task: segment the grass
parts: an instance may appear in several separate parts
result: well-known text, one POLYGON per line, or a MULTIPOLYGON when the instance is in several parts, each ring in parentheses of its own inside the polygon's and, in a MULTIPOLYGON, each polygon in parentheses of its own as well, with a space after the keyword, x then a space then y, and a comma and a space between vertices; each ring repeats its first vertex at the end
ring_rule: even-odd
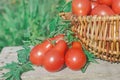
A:
POLYGON ((8 46, 14 46, 23 45, 25 43, 29 43, 27 44, 33 45, 40 42, 40 41, 46 37, 48 37, 49 33, 49 23, 51 19, 55 16, 56 12, 56 6, 59 4, 57 3, 61 0, 1 0, 0 5, 0 51, 3 47, 8 46))

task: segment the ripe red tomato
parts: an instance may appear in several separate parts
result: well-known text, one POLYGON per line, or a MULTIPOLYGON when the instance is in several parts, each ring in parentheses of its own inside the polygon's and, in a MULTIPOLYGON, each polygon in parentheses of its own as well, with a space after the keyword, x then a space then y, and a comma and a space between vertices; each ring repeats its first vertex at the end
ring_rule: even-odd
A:
POLYGON ((85 65, 87 60, 86 55, 82 52, 84 51, 82 51, 78 48, 70 48, 67 52, 65 56, 65 60, 66 66, 72 70, 80 70, 83 66, 84 68, 84 64, 85 65))
POLYGON ((80 42, 76 41, 72 42, 72 48, 78 48, 82 50, 82 46, 80 42))
POLYGON ((97 15, 101 16, 108 15, 114 15, 114 13, 111 8, 106 5, 99 5, 96 7, 91 11, 91 15, 97 15))
POLYGON ((91 1, 91 9, 93 9, 99 5, 100 4, 96 1, 91 1))
POLYGON ((59 40, 55 47, 55 49, 59 51, 60 53, 64 55, 67 49, 68 49, 67 44, 64 40, 60 40, 60 42, 59 40))
POLYGON ((30 60, 32 64, 39 66, 41 66, 43 64, 43 60, 46 52, 52 48, 54 46, 51 44, 52 43, 47 40, 43 42, 44 43, 39 44, 32 48, 32 51, 31 49, 29 60, 30 60))
POLYGON ((89 0, 92 1, 98 2, 98 0, 89 0))
POLYGON ((72 3, 72 13, 76 15, 77 16, 83 16, 89 14, 89 13, 91 9, 91 5, 89 0, 73 0, 72 3))
POLYGON ((61 34, 57 35, 52 38, 49 39, 51 40, 54 41, 52 40, 56 41, 56 43, 59 41, 64 39, 64 34, 61 34))
POLYGON ((61 70, 64 65, 64 54, 66 50, 67 45, 66 45, 65 41, 61 40, 56 44, 56 46, 46 53, 46 56, 45 54, 43 65, 46 70, 50 72, 56 72, 60 70, 60 68, 61 70))
POLYGON ((44 60, 43 65, 46 70, 50 72, 56 72, 62 69, 62 68, 64 64, 64 55, 60 55, 62 54, 58 51, 53 49, 54 50, 50 50, 46 55, 44 58, 44 60))
MULTIPOLYGON (((112 2, 112 0, 99 0, 97 1, 101 4, 104 4, 110 6, 111 6, 112 2)), ((115 1, 116 1, 117 0, 115 0, 115 1)), ((114 2, 114 1, 113 0, 113 2, 114 2)))
POLYGON ((112 2, 112 7, 113 11, 117 14, 120 14, 120 0, 116 0, 112 2))

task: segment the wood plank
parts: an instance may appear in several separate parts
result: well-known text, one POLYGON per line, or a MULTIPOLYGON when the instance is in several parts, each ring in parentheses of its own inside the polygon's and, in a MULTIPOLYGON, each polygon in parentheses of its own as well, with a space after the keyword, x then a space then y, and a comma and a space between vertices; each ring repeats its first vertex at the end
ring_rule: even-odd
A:
MULTIPOLYGON (((92 64, 94 63, 90 64, 90 65, 85 73, 83 73, 80 71, 73 71, 67 68, 65 68, 62 70, 58 72, 52 73, 48 72, 42 67, 35 67, 34 65, 35 70, 34 71, 30 71, 23 74, 22 76, 22 80, 119 80, 120 78, 120 64, 112 64, 108 62, 100 60, 96 60, 100 63, 98 64, 92 64)), ((4 65, 6 64, 4 63, 9 63, 13 61, 17 61, 17 55, 16 51, 22 48, 23 47, 18 46, 16 47, 7 47, 3 48, 3 49, 0 55, 0 67, 4 65)), ((5 70, 0 70, 0 75, 1 77, 3 73, 7 71, 5 70)), ((5 79, 0 79, 0 80, 4 80, 5 79)))

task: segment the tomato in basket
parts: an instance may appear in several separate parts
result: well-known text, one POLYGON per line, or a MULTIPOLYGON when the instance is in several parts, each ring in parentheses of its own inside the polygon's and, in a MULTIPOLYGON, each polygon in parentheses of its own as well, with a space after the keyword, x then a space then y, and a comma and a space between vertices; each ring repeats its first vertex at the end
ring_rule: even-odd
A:
POLYGON ((106 5, 98 5, 98 6, 94 8, 91 12, 91 15, 97 15, 101 16, 110 15, 114 15, 115 14, 111 8, 106 5))
POLYGON ((120 14, 120 0, 116 0, 112 2, 112 7, 113 11, 117 14, 120 14))
POLYGON ((72 13, 77 16, 81 16, 88 15, 91 9, 91 7, 90 0, 73 0, 72 3, 72 13))
MULTIPOLYGON (((112 0, 99 0, 98 1, 100 4, 104 4, 110 6, 111 6, 112 2, 112 0)), ((117 0, 113 1, 113 2, 117 2, 115 1, 117 0)))

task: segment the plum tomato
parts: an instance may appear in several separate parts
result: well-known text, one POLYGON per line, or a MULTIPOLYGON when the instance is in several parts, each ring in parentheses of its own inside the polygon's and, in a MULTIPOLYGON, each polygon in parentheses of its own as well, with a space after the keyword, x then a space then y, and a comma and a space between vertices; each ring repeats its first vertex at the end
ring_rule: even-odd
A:
POLYGON ((78 48, 70 48, 67 52, 65 56, 65 62, 66 66, 72 70, 76 70, 74 71, 78 70, 82 69, 81 68, 85 66, 87 60, 86 55, 82 52, 84 51, 82 51, 78 48))
POLYGON ((38 44, 32 48, 31 52, 30 53, 29 59, 31 63, 35 65, 40 66, 43 64, 43 60, 46 52, 50 50, 53 46, 49 40, 45 40, 43 43, 39 44, 38 44))
POLYGON ((90 0, 72 0, 72 13, 77 16, 81 16, 88 15, 90 13, 91 7, 90 0))
POLYGON ((98 6, 94 8, 91 12, 91 15, 97 15, 101 16, 110 15, 114 15, 115 14, 111 8, 106 5, 98 5, 98 6))
MULTIPOLYGON (((99 0, 97 1, 101 4, 104 4, 110 6, 111 6, 112 2, 112 0, 99 0)), ((116 3, 116 0, 115 1, 116 3)))
POLYGON ((112 2, 112 9, 116 14, 120 14, 120 0, 116 0, 112 2))

